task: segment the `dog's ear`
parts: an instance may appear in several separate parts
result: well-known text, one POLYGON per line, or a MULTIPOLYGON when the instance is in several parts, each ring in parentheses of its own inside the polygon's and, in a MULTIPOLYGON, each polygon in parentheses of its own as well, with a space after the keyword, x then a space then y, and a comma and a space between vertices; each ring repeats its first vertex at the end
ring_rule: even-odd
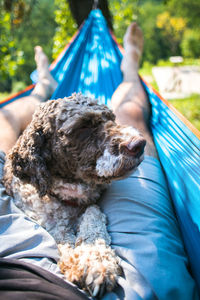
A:
POLYGON ((40 196, 44 196, 47 192, 51 184, 51 175, 47 167, 47 160, 50 160, 51 150, 48 146, 48 142, 52 135, 55 129, 55 117, 56 111, 57 101, 52 100, 43 104, 37 109, 29 126, 25 130, 18 140, 16 144, 9 155, 9 159, 11 160, 12 167, 12 171, 15 176, 20 178, 23 182, 33 184, 36 188, 40 196))
MULTIPOLYGON (((74 113, 71 117, 69 113, 67 114, 67 118, 65 119, 61 116, 59 117, 62 122, 62 124, 59 128, 59 132, 63 132, 67 135, 69 135, 78 130, 76 129, 81 129, 85 127, 92 128, 101 123, 110 120, 114 121, 115 120, 115 116, 110 110, 106 109, 104 109, 98 110, 98 106, 95 111, 92 109, 87 108, 87 111, 84 111, 84 106, 83 108, 80 112, 80 109, 75 115, 74 113)), ((64 109, 62 113, 65 113, 64 109)))

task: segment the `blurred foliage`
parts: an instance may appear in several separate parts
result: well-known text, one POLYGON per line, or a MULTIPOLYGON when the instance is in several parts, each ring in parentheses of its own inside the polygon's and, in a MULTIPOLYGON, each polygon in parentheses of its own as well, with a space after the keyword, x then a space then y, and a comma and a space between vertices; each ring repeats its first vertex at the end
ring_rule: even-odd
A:
POLYGON ((133 1, 127 0, 120 0, 122 1, 114 0, 110 0, 109 3, 109 8, 113 16, 114 32, 117 38, 117 40, 121 45, 123 42, 123 37, 126 30, 128 26, 132 22, 137 20, 137 0, 131 0, 133 1))
MULTIPOLYGON (((169 100, 169 102, 189 120, 199 131, 200 129, 200 95, 196 94, 194 94, 189 97, 182 99, 177 99, 169 100)), ((152 73, 152 68, 156 65, 151 64, 145 61, 142 67, 139 72, 142 77, 147 81, 158 91, 158 87, 152 73)), ((193 65, 197 66, 198 64, 200 67, 200 59, 186 59, 185 63, 189 65, 193 65)), ((172 66, 173 65, 170 61, 166 61, 160 60, 156 66, 167 66, 172 66)))
POLYGON ((190 98, 172 100, 170 101, 176 109, 180 111, 199 131, 200 129, 200 95, 197 95, 195 94, 189 97, 190 98))
POLYGON ((144 46, 143 61, 147 61, 152 63, 156 63, 158 59, 165 59, 172 55, 181 55, 181 50, 180 45, 183 33, 186 27, 187 21, 183 18, 174 16, 167 10, 167 6, 164 1, 154 0, 138 1, 140 0, 124 0, 120 1, 116 0, 110 0, 110 9, 114 17, 114 28, 115 34, 119 43, 122 44, 124 34, 128 25, 133 21, 137 21, 143 31, 145 44, 144 46))
POLYGON ((26 18, 28 18, 32 10, 32 8, 37 1, 38 0, 2 0, 2 6, 7 13, 8 11, 11 15, 11 23, 13 26, 17 26, 21 24, 24 20, 26 18))
POLYGON ((18 66, 16 75, 14 79, 16 81, 23 81, 27 84, 31 83, 29 76, 31 72, 35 69, 34 52, 34 46, 38 45, 42 46, 50 61, 52 60, 52 56, 53 40, 56 25, 55 21, 54 12, 55 9, 53 0, 41 0, 36 2, 30 14, 29 18, 25 19, 23 23, 18 27, 14 29, 14 33, 17 41, 18 49, 23 51, 24 62, 23 66, 18 66))
POLYGON ((37 1, 38 0, 11 0, 13 1, 8 0, 13 3, 12 4, 13 7, 11 8, 12 16, 12 24, 16 26, 20 25, 22 22, 30 16, 32 9, 37 1))
POLYGON ((3 88, 9 90, 11 81, 24 81, 27 85, 31 83, 29 76, 31 72, 35 69, 34 54, 34 47, 39 44, 43 47, 50 60, 53 46, 53 40, 56 24, 54 18, 54 0, 46 0, 34 1, 28 0, 25 2, 28 8, 30 3, 35 5, 31 7, 31 11, 30 13, 26 7, 21 13, 20 22, 14 22, 19 15, 16 11, 16 7, 20 8, 19 4, 23 2, 23 1, 13 1, 10 11, 8 8, 4 9, 5 5, 2 0, 0 0, 0 31, 1 35, 0 46, 0 81, 3 88), (15 6, 17 2, 19 6, 15 6))
MULTIPOLYGON (((5 89, 9 87, 11 82, 22 81, 29 85, 30 82, 29 75, 35 67, 34 56, 34 47, 38 44, 42 46, 47 54, 50 61, 55 58, 68 42, 77 29, 77 25, 73 19, 69 7, 68 0, 0 0, 0 32, 1 36, 0 43, 0 88, 5 89)), ((133 21, 137 21, 143 30, 145 44, 142 63, 147 62, 151 64, 156 64, 161 60, 166 60, 172 55, 181 55, 192 58, 200 56, 200 37, 199 30, 200 0, 108 0, 110 10, 113 17, 114 32, 119 43, 123 44, 123 36, 128 25, 133 21)))
POLYGON ((10 13, 7 12, 0 9, 0 31, 1 35, 0 40, 0 91, 7 90, 8 90, 10 86, 10 82, 9 78, 13 77, 16 73, 17 69, 17 66, 23 63, 24 62, 23 57, 23 52, 18 49, 17 51, 17 42, 11 29, 11 18, 10 13))
POLYGON ((7 92, 3 92, 3 94, 0 90, 0 100, 2 100, 10 96, 11 95, 7 92))
POLYGON ((182 39, 183 33, 186 27, 186 21, 184 18, 171 16, 169 12, 165 11, 157 16, 157 27, 161 29, 161 32, 163 36, 168 41, 170 48, 171 52, 171 56, 172 55, 182 54, 180 52, 179 54, 180 44, 182 39))
POLYGON ((26 88, 26 84, 24 82, 20 81, 16 81, 15 83, 15 80, 12 84, 12 93, 17 93, 25 89, 26 88))
MULTIPOLYGON (((0 91, 5 91, 12 87, 14 91, 18 91, 26 85, 31 83, 29 76, 31 72, 35 69, 34 54, 34 46, 41 45, 48 56, 50 61, 57 56, 69 41, 78 28, 71 14, 69 7, 68 0, 0 0, 0 91)), ((123 44, 123 37, 127 27, 132 21, 137 21, 143 30, 144 38, 144 49, 141 74, 150 78, 152 84, 156 87, 155 80, 151 79, 151 70, 153 65, 163 66, 172 65, 168 59, 171 55, 180 55, 184 56, 184 60, 183 64, 191 64, 200 65, 200 24, 199 20, 200 12, 200 0, 108 0, 110 10, 113 17, 113 21, 114 33, 119 43, 123 44)), ((199 96, 195 95, 190 98, 183 100, 174 100, 173 103, 177 109, 181 111, 196 127, 200 129, 200 101, 199 96)))
POLYGON ((198 58, 200 55, 200 31, 196 29, 195 30, 191 29, 187 29, 184 33, 183 38, 181 42, 181 47, 183 56, 193 58, 198 58))
POLYGON ((200 24, 199 20, 200 14, 200 1, 198 0, 166 0, 166 8, 172 12, 172 14, 176 14, 178 16, 182 17, 187 18, 188 24, 189 27, 195 29, 200 28, 200 24))
POLYGON ((68 2, 65 0, 55 0, 55 7, 56 5, 55 14, 55 20, 57 25, 53 41, 54 41, 53 48, 53 58, 56 58, 60 51, 64 48, 71 38, 76 31, 77 30, 77 26, 72 16, 70 11, 68 2))
POLYGON ((143 62, 147 61, 150 63, 156 63, 158 59, 163 58, 163 59, 168 57, 170 52, 169 45, 166 40, 166 39, 163 38, 161 34, 161 30, 157 27, 156 20, 157 16, 163 12, 165 8, 165 7, 161 1, 149 0, 150 1, 145 1, 141 5, 139 11, 138 18, 138 22, 141 27, 143 31, 144 37, 144 45, 143 62))

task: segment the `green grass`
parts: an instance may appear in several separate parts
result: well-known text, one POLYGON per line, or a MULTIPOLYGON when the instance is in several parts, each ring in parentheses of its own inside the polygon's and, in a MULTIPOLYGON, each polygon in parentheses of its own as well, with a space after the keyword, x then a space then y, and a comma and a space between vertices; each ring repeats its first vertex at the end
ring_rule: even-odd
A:
POLYGON ((196 94, 188 98, 171 100, 170 101, 174 107, 182 113, 199 131, 200 129, 200 95, 196 95, 196 94))
POLYGON ((142 66, 139 71, 139 74, 149 83, 157 90, 158 90, 158 86, 154 78, 152 72, 152 68, 155 66, 147 62, 144 62, 142 66))
POLYGON ((9 95, 9 93, 4 92, 6 93, 1 93, 0 91, 0 100, 2 100, 8 97, 9 95))
MULTIPOLYGON (((200 129, 200 95, 191 95, 190 97, 182 99, 178 99, 170 100, 173 106, 185 116, 199 131, 200 129)), ((154 78, 152 74, 152 68, 155 66, 147 62, 144 62, 139 72, 142 77, 148 82, 158 91, 158 87, 154 78)), ((184 62, 180 65, 200 65, 200 59, 184 59, 184 62)), ((159 61, 157 65, 158 66, 172 66, 173 64, 168 61, 159 61)))

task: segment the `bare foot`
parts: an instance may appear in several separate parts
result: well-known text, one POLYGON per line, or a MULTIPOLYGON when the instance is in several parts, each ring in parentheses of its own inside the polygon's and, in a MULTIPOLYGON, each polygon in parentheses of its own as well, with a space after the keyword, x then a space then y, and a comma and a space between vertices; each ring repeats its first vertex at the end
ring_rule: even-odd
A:
POLYGON ((121 68, 124 76, 123 81, 119 86, 113 95, 111 101, 113 110, 116 116, 116 120, 119 124, 132 126, 136 128, 140 131, 147 142, 145 150, 145 154, 158 158, 157 153, 153 141, 149 125, 151 113, 151 107, 146 93, 141 82, 139 75, 138 76, 139 61, 141 57, 143 49, 143 36, 142 31, 136 23, 132 23, 128 28, 126 33, 124 37, 124 43, 125 53, 122 61, 121 68))
POLYGON ((49 64, 48 59, 44 52, 43 51, 42 47, 38 46, 36 46, 35 49, 35 59, 37 67, 38 75, 38 83, 37 83, 33 92, 33 94, 36 94, 42 98, 40 99, 44 101, 46 100, 51 96, 57 87, 58 84, 57 83, 52 76, 49 71, 49 64))
POLYGON ((134 21, 128 28, 124 37, 124 45, 125 53, 122 61, 121 68, 122 71, 124 76, 124 81, 132 81, 135 77, 137 74, 139 66, 139 62, 142 55, 144 41, 143 40, 143 35, 142 31, 138 25, 134 21))
POLYGON ((142 55, 143 47, 143 35, 142 31, 138 25, 134 22, 128 27, 124 37, 124 48, 125 52, 122 61, 121 65, 121 69, 123 73, 123 82, 118 88, 113 95, 111 100, 113 110, 116 114, 122 104, 123 106, 125 102, 132 100, 131 101, 137 102, 140 107, 142 102, 146 105, 146 95, 144 90, 141 84, 140 79, 138 74, 139 64, 140 59, 142 55))

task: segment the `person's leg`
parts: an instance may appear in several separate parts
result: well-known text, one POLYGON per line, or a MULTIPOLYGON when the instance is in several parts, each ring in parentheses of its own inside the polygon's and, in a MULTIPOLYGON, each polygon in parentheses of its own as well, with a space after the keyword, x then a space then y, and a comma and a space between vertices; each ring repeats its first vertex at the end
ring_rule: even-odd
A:
POLYGON ((132 23, 127 30, 124 39, 124 44, 125 52, 121 67, 123 74, 123 81, 113 95, 112 100, 112 107, 115 114, 117 122, 124 125, 130 125, 138 129, 143 135, 147 141, 147 144, 145 150, 145 154, 152 156, 157 157, 157 153, 155 148, 150 130, 148 125, 151 113, 151 109, 148 101, 147 96, 142 85, 138 74, 139 62, 142 54, 143 46, 143 35, 141 30, 136 23, 132 23))
POLYGON ((40 46, 36 46, 35 49, 35 59, 37 67, 38 75, 38 82, 35 87, 30 96, 34 96, 39 98, 42 102, 45 101, 50 98, 53 93, 57 87, 57 83, 51 75, 49 71, 49 64, 47 56, 45 54, 40 46))
POLYGON ((0 109, 0 128, 3 130, 0 130, 0 139, 1 143, 0 147, 6 154, 10 148, 14 145, 17 139, 20 134, 26 127, 30 122, 37 106, 41 101, 45 101, 49 98, 56 88, 57 84, 51 75, 48 68, 48 60, 41 47, 37 46, 35 49, 35 59, 37 67, 38 73, 38 82, 30 95, 26 97, 21 98, 5 106, 4 108, 0 109))
POLYGON ((10 104, 7 105, 2 109, 0 111, 0 192, 0 233, 2 241, 0 248, 0 257, 9 261, 11 259, 15 259, 41 267, 63 278, 63 277, 57 264, 59 257, 57 246, 53 238, 40 226, 33 221, 26 217, 24 213, 17 208, 13 202, 12 198, 6 194, 5 188, 3 185, 3 171, 5 160, 4 154, 1 150, 7 153, 14 144, 22 130, 24 130, 31 120, 33 114, 37 106, 40 102, 48 99, 56 87, 57 84, 51 76, 48 69, 48 61, 46 56, 43 52, 41 47, 35 47, 35 58, 37 66, 39 80, 30 96, 19 99, 10 104))
POLYGON ((57 262, 59 259, 59 253, 56 242, 50 234, 43 228, 24 214, 20 209, 16 207, 12 198, 6 194, 5 188, 3 185, 3 171, 5 159, 5 154, 0 151, 0 241, 0 299, 15 299, 17 294, 20 299, 88 299, 86 295, 84 294, 73 285, 64 281, 64 276, 60 271, 57 262))
POLYGON ((103 211, 107 216, 108 220, 108 231, 111 237, 112 245, 120 259, 120 264, 123 270, 123 274, 118 279, 118 285, 112 293, 107 293, 102 300, 113 299, 166 299, 177 300, 198 299, 197 292, 194 282, 188 270, 188 261, 184 248, 168 190, 166 180, 162 168, 158 159, 157 154, 148 124, 150 119, 151 111, 146 94, 143 88, 138 75, 138 65, 143 46, 143 40, 142 33, 139 27, 134 23, 128 29, 124 39, 125 53, 122 63, 122 69, 124 76, 124 80, 113 96, 112 101, 112 106, 115 113, 117 122, 121 124, 134 126, 143 134, 147 141, 144 160, 130 177, 119 181, 114 181, 105 192, 101 200, 100 204, 103 211))

